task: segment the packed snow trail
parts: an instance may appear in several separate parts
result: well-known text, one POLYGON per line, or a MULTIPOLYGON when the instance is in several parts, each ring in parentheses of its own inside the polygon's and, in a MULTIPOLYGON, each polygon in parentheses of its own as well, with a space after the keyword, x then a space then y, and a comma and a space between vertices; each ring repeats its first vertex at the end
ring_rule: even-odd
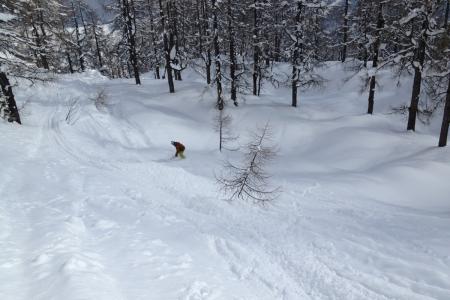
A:
MULTIPOLYGON (((144 84, 138 88, 126 80, 108 81, 95 73, 81 75, 65 76, 49 86, 36 86, 18 93, 19 101, 30 101, 22 112, 25 126, 18 126, 0 123, 2 134, 10 143, 0 145, 2 171, 0 178, 0 300, 30 300, 177 299, 188 300, 211 299, 443 299, 450 298, 450 205, 444 201, 450 190, 445 180, 450 174, 450 152, 430 147, 435 139, 425 131, 414 135, 401 132, 402 120, 392 116, 374 116, 370 118, 356 114, 355 94, 338 95, 332 90, 306 96, 299 113, 277 102, 283 93, 269 90, 265 99, 249 99, 233 112, 238 128, 249 128, 267 116, 275 128, 274 138, 280 146, 280 157, 271 167, 275 183, 282 185, 283 193, 279 199, 264 207, 247 203, 222 201, 213 174, 219 170, 224 154, 217 153, 212 121, 215 115, 213 91, 206 89, 196 78, 178 84, 179 94, 167 95, 165 82, 144 78, 144 84), (180 139, 187 144, 187 160, 167 161, 173 154, 171 139, 180 139), (98 110, 91 99, 103 87, 108 93, 108 105, 98 110), (77 107, 67 121, 67 115, 75 98, 77 107), (428 184, 406 191, 405 186, 419 183, 428 184), (64 97, 54 91, 64 89, 64 97)), ((228 153, 230 159, 235 159, 239 153, 228 153)))

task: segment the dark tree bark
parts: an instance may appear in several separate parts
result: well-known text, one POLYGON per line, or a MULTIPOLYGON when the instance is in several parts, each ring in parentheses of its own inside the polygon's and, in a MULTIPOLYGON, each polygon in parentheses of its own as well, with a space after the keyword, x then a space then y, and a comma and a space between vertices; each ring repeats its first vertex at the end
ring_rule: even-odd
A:
POLYGON ((206 80, 208 85, 211 84, 211 69, 212 63, 211 52, 210 33, 208 21, 209 14, 208 9, 208 5, 207 0, 200 0, 199 4, 201 13, 201 17, 199 21, 199 26, 200 26, 199 30, 200 46, 200 52, 203 58, 203 41, 202 37, 205 37, 207 41, 206 48, 206 57, 204 57, 206 73, 206 80))
POLYGON ((228 0, 228 23, 229 45, 230 68, 231 91, 231 98, 233 101, 235 106, 238 106, 237 98, 236 83, 237 80, 236 75, 236 64, 237 66, 236 59, 234 29, 233 23, 232 0, 228 0))
POLYGON ((449 77, 449 81, 446 96, 445 106, 443 115, 443 119, 440 133, 440 137, 438 147, 443 147, 447 145, 447 141, 449 129, 450 121, 450 74, 449 77))
POLYGON ((171 45, 169 45, 169 37, 167 31, 168 29, 166 25, 166 19, 162 2, 162 0, 159 0, 161 22, 163 33, 164 55, 165 53, 165 67, 167 75, 169 90, 170 93, 174 93, 175 91, 173 76, 171 64, 171 56, 170 58, 171 45))
POLYGON ((125 23, 127 35, 127 43, 130 59, 132 69, 133 67, 133 72, 135 79, 136 84, 139 85, 141 84, 136 47, 136 41, 135 36, 136 32, 135 19, 134 4, 133 0, 123 0, 122 4, 123 16, 125 23))
POLYGON ((66 52, 66 55, 69 67, 69 71, 72 75, 74 72, 73 66, 72 62, 69 52, 66 52))
MULTIPOLYGON (((381 31, 384 26, 384 22, 382 9, 383 9, 382 3, 380 2, 378 10, 377 28, 375 37, 376 39, 373 48, 374 52, 373 55, 373 59, 372 68, 375 72, 378 66, 379 51, 381 42, 381 31)), ((368 104, 368 109, 367 114, 373 114, 374 104, 375 91, 376 83, 376 77, 375 73, 370 77, 370 82, 368 104)))
MULTIPOLYGON (((291 76, 292 84, 292 106, 297 108, 298 96, 298 87, 300 71, 298 67, 300 58, 300 50, 302 46, 301 42, 302 34, 297 27, 295 34, 295 39, 294 49, 292 57, 292 78, 291 76)), ((297 11, 295 19, 296 26, 300 26, 301 20, 303 7, 302 2, 298 2, 297 7, 297 11)))
POLYGON ((96 52, 99 65, 101 67, 103 66, 103 62, 100 48, 99 43, 98 36, 96 30, 97 23, 96 22, 94 19, 94 14, 91 14, 91 20, 93 28, 93 35, 95 40, 96 48, 96 52))
POLYGON ((127 68, 127 78, 130 78, 132 73, 131 67, 129 61, 126 62, 127 68))
POLYGON ((21 124, 21 120, 12 89, 12 88, 8 79, 5 73, 4 72, 0 72, 0 82, 1 92, 5 98, 9 113, 8 114, 8 121, 11 122, 16 122, 20 124, 21 124))
POLYGON ((298 70, 296 66, 293 66, 292 75, 292 104, 290 104, 294 107, 297 107, 298 97, 297 93, 298 87, 298 70))
POLYGON ((412 92, 411 101, 409 109, 409 115, 408 119, 407 130, 411 130, 415 131, 415 127, 417 114, 418 110, 418 105, 420 97, 422 78, 422 69, 425 61, 426 49, 426 45, 427 35, 426 31, 428 27, 428 19, 424 19, 422 26, 422 31, 420 37, 418 46, 414 60, 414 65, 413 63, 414 71, 414 78, 412 92))
POLYGON ((346 62, 345 61, 347 57, 347 52, 348 32, 348 12, 349 4, 348 0, 345 0, 344 5, 344 16, 343 35, 343 43, 341 59, 342 62, 346 62))
MULTIPOLYGON (((69 69, 69 71, 72 75, 74 72, 72 59, 70 53, 70 46, 67 45, 67 41, 64 46, 67 60, 69 69)), ((61 28, 64 35, 66 35, 66 31, 64 23, 64 21, 61 21, 61 28)))
POLYGON ((197 20, 196 20, 198 39, 198 51, 199 55, 203 57, 203 40, 204 36, 203 27, 203 23, 204 23, 202 18, 203 16, 203 1, 201 0, 196 0, 196 8, 197 20))
POLYGON ((78 20, 77 20, 75 7, 73 1, 72 4, 73 18, 75 26, 76 39, 78 55, 79 62, 81 70, 83 73, 85 70, 84 57, 82 49, 81 40, 79 30, 78 20))
POLYGON ((215 66, 216 70, 215 78, 217 89, 217 107, 220 111, 224 109, 224 103, 222 93, 222 77, 221 70, 220 51, 218 27, 218 9, 217 5, 216 0, 211 0, 213 12, 213 31, 214 35, 213 38, 213 42, 215 58, 215 66))
POLYGON ((84 35, 86 36, 88 31, 87 30, 86 24, 84 18, 83 13, 81 8, 81 4, 79 2, 79 8, 80 18, 84 31, 84 35))
MULTIPOLYGON (((279 62, 281 59, 281 49, 283 37, 282 36, 282 30, 278 29, 276 29, 274 34, 273 37, 273 52, 272 50, 271 57, 272 61, 279 62)), ((283 16, 283 12, 276 12, 274 16, 274 20, 275 24, 280 24, 284 18, 283 16)))
POLYGON ((280 61, 280 57, 281 39, 280 35, 277 31, 274 38, 274 52, 272 55, 272 57, 273 61, 278 62, 280 61))
MULTIPOLYGON (((43 11, 41 10, 40 9, 38 15, 39 27, 41 31, 41 35, 42 37, 41 42, 44 49, 40 51, 42 60, 43 67, 48 70, 50 69, 48 61, 47 56, 45 53, 46 51, 45 47, 47 43, 47 35, 44 26, 44 20, 43 11)), ((41 4, 38 1, 39 5, 41 4)))
POLYGON ((258 19, 257 8, 258 0, 254 0, 253 15, 253 23, 254 21, 253 28, 253 64, 254 62, 253 69, 253 95, 258 95, 258 77, 260 72, 259 71, 259 46, 258 42, 259 42, 258 36, 259 32, 258 27, 258 19))

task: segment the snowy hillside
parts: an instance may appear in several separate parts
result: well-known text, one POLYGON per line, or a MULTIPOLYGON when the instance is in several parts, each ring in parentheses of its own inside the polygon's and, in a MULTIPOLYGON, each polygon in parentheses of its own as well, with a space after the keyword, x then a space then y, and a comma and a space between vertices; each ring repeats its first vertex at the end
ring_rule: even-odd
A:
POLYGON ((140 87, 131 80, 109 80, 92 71, 79 75, 65 75, 55 82, 15 90, 24 126, 0 122, 0 130, 6 142, 0 145, 0 300, 180 300, 221 299, 225 300, 376 299, 450 299, 450 149, 436 147, 440 115, 428 126, 420 124, 415 132, 406 132, 405 116, 390 113, 391 108, 409 99, 410 80, 404 80, 397 90, 383 84, 391 81, 388 71, 381 75, 381 89, 378 94, 375 115, 365 115, 366 96, 358 93, 360 82, 355 78, 345 83, 342 79, 347 76, 339 63, 320 71, 329 81, 326 88, 302 93, 297 110, 289 106, 290 92, 287 88, 273 89, 268 86, 261 97, 246 96, 237 108, 228 103, 226 111, 234 117, 232 128, 244 145, 249 131, 270 121, 274 141, 279 149, 278 156, 269 167, 273 183, 283 189, 279 198, 264 207, 240 201, 226 202, 218 191, 215 178, 226 158, 237 159, 241 152, 218 152, 218 134, 214 131, 215 91, 194 73, 184 75, 185 80, 177 83, 177 94, 168 94, 166 82, 146 74, 140 87), (170 140, 180 140, 186 145, 186 160, 170 160, 174 152, 170 140), (103 88, 107 95, 106 104, 96 106, 92 98, 103 88))

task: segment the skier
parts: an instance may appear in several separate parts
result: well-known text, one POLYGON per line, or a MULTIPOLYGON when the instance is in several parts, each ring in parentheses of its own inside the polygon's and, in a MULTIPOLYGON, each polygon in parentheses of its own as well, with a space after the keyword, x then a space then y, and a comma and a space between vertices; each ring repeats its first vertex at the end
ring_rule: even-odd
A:
POLYGON ((186 158, 185 157, 184 154, 185 146, 179 142, 173 141, 171 141, 171 143, 176 149, 175 157, 179 157, 178 156, 182 159, 186 158))

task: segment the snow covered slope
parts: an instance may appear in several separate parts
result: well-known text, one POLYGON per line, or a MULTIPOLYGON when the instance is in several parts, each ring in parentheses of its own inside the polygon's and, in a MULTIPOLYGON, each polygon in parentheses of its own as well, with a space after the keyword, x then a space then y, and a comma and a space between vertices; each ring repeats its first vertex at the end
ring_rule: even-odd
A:
POLYGON ((280 299, 288 300, 309 299, 450 299, 450 185, 450 150, 436 147, 436 120, 428 127, 421 125, 416 133, 406 133, 404 116, 388 114, 389 108, 408 98, 409 81, 405 80, 398 90, 386 85, 392 79, 384 73, 384 88, 377 97, 375 116, 365 116, 366 96, 357 94, 359 83, 356 79, 343 83, 344 72, 338 64, 322 71, 330 81, 326 89, 303 93, 298 110, 289 107, 289 90, 268 88, 261 98, 247 96, 237 109, 230 105, 225 109, 234 116, 233 130, 245 141, 245 130, 270 120, 280 155, 269 167, 274 183, 282 186, 283 194, 265 208, 248 203, 223 201, 213 178, 225 157, 236 158, 240 153, 218 153, 217 136, 213 129, 215 93, 196 74, 185 74, 185 81, 177 83, 177 94, 168 95, 166 83, 144 75, 143 86, 135 86, 131 80, 107 80, 94 72, 62 77, 56 82, 16 90, 24 126, 0 123, 2 141, 0 145, 0 300, 119 300, 280 299), (179 140, 187 145, 186 160, 169 160, 173 152, 170 140, 179 140), (91 99, 103 88, 109 97, 105 106, 96 106, 91 99))

